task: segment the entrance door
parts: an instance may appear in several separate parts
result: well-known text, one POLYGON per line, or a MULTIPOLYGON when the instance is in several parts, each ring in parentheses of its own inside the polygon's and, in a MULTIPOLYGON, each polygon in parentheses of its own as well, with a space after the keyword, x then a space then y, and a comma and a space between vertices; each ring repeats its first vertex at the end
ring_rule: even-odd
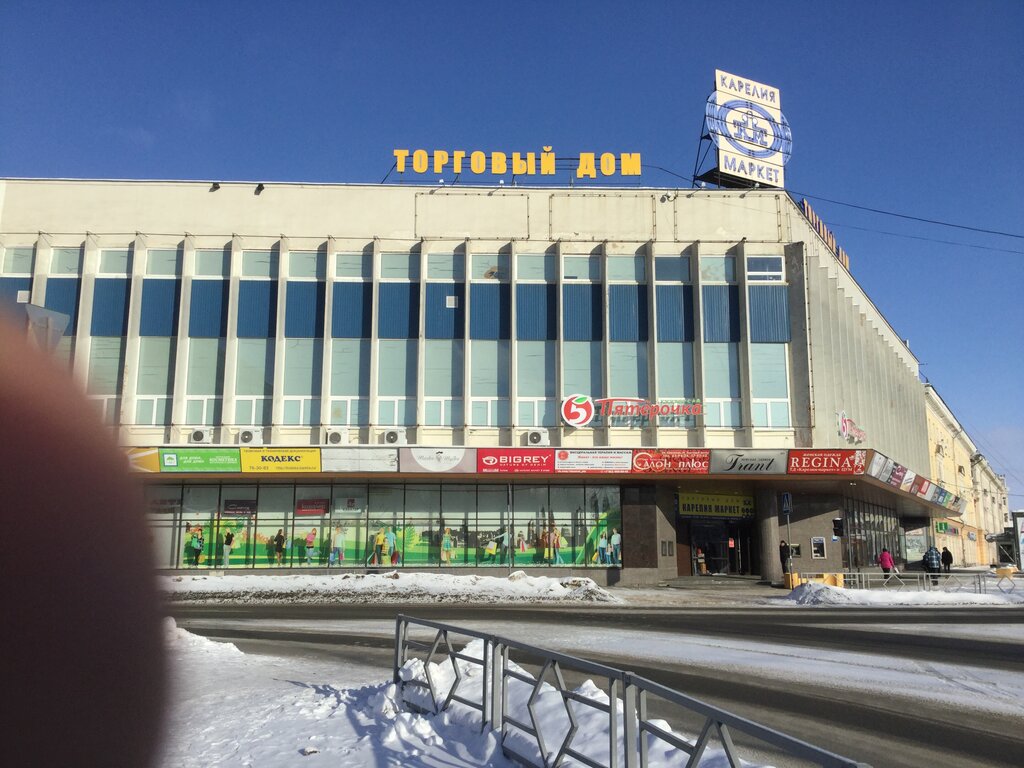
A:
POLYGON ((728 518, 720 519, 694 519, 690 524, 690 538, 693 551, 700 549, 703 555, 706 569, 709 574, 740 574, 753 572, 751 531, 753 525, 748 519, 728 518))

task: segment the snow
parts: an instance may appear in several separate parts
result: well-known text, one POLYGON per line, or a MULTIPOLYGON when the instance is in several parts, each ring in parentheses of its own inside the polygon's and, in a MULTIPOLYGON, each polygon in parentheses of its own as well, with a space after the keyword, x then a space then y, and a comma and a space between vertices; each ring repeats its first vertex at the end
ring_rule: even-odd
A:
POLYGON ((857 590, 840 588, 816 583, 806 583, 795 588, 785 599, 798 605, 857 606, 991 606, 1024 605, 1024 590, 1005 593, 975 593, 967 591, 948 592, 937 590, 924 591, 902 590, 857 590))
MULTIPOLYGON (((472 766, 511 768, 517 764, 503 756, 497 736, 489 729, 481 733, 479 712, 458 702, 440 714, 417 714, 400 705, 398 687, 391 681, 359 685, 368 676, 369 669, 333 667, 329 678, 294 660, 242 654, 234 645, 213 642, 186 632, 167 619, 166 640, 172 667, 173 702, 161 762, 167 768, 196 768, 223 763, 242 766, 357 765, 468 768, 472 766)), ((573 743, 594 759, 608 761, 607 715, 580 703, 572 703, 580 729, 573 743)), ((545 682, 533 708, 551 751, 567 731, 569 722, 561 695, 545 682)), ((480 701, 483 677, 479 665, 460 660, 460 696, 480 701)), ((512 680, 509 691, 509 713, 523 722, 531 721, 526 707, 533 685, 512 680)), ((680 753, 666 743, 651 739, 650 766, 680 765, 680 753)), ((456 678, 450 662, 429 665, 431 677, 444 696, 456 678)), ((511 732, 507 743, 521 754, 539 761, 537 744, 520 732, 511 732)), ((425 680, 424 662, 413 658, 399 670, 403 681, 425 680)), ((700 768, 725 768, 729 763, 721 750, 708 748, 700 768)), ((576 689, 581 696, 608 705, 609 697, 589 680, 576 689)), ((480 659, 483 641, 473 641, 462 652, 480 659)), ((415 700, 417 689, 409 687, 406 698, 415 700)), ((671 730, 667 722, 655 721, 664 730, 671 730)))
POLYGON ((340 602, 366 603, 399 602, 403 603, 476 602, 599 602, 616 603, 620 600, 588 578, 576 577, 554 578, 528 575, 522 571, 513 572, 506 577, 392 571, 383 574, 297 575, 268 576, 256 575, 197 575, 160 577, 159 586, 173 600, 244 603, 259 602, 319 603, 340 602))

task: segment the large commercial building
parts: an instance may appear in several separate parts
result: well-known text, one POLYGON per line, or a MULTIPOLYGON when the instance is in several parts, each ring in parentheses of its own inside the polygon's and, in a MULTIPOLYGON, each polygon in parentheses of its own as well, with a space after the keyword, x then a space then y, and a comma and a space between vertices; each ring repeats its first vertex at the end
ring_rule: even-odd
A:
POLYGON ((916 358, 855 281, 842 254, 810 212, 780 190, 721 191, 655 189, 32 180, 0 181, 0 304, 35 304, 71 318, 54 354, 81 382, 146 483, 150 519, 162 568, 194 565, 193 532, 202 532, 199 568, 222 564, 225 532, 234 536, 228 566, 239 571, 279 567, 389 565, 420 568, 561 567, 627 584, 705 572, 780 575, 779 539, 793 543, 794 567, 803 573, 870 567, 882 546, 912 562, 935 533, 934 522, 961 511, 960 484, 930 475, 932 446, 916 358))

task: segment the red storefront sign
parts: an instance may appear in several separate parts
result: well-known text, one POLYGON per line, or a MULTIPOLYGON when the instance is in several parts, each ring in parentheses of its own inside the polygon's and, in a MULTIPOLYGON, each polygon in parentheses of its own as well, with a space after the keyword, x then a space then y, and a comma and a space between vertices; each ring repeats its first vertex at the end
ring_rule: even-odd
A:
POLYGON ((866 464, 866 450, 806 450, 798 449, 788 451, 787 471, 791 474, 824 474, 857 475, 864 473, 866 464))
POLYGON ((493 449, 479 448, 477 452, 477 473, 552 473, 554 469, 554 449, 493 449))
POLYGON ((321 516, 327 514, 329 501, 326 499, 301 499, 296 501, 295 515, 300 516, 314 516, 312 515, 321 516))
POLYGON ((633 473, 698 474, 709 474, 710 449, 663 449, 661 450, 634 450, 633 455, 632 469, 633 473))

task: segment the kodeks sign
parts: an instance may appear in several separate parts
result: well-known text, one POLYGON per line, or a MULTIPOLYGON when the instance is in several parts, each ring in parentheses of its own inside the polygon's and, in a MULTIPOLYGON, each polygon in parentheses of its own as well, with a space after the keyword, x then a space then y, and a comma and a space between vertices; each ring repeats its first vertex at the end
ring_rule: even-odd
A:
POLYGON ((491 449, 479 448, 477 452, 477 472, 482 473, 551 473, 554 469, 554 449, 491 449))
POLYGON ((866 463, 866 450, 790 450, 788 454, 787 472, 791 474, 826 474, 857 475, 865 473, 866 463))

